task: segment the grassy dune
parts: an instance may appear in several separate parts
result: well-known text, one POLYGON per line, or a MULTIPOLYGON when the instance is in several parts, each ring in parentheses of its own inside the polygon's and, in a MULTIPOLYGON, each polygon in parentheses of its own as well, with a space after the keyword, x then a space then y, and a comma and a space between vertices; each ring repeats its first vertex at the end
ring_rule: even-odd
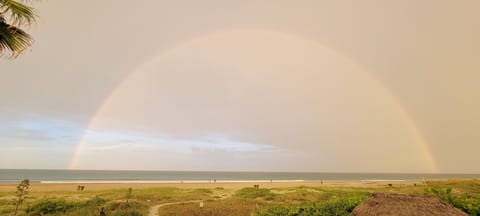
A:
MULTIPOLYGON (((20 207, 19 215, 98 215, 103 206, 107 215, 147 215, 153 206, 161 204, 168 204, 158 209, 158 215, 253 215, 257 216, 274 215, 348 215, 351 210, 373 192, 401 193, 412 194, 429 194, 437 196, 463 210, 471 215, 480 215, 480 180, 451 180, 447 181, 431 181, 427 185, 419 184, 406 185, 402 184, 384 185, 380 187, 347 187, 343 186, 329 187, 308 187, 252 188, 194 188, 158 187, 133 188, 130 196, 127 188, 117 189, 86 190, 82 191, 70 190, 45 190, 37 191, 33 188, 30 189, 26 199, 20 207), (203 207, 201 208, 197 200, 203 200, 203 207), (191 203, 180 203, 187 201, 196 201, 191 203)), ((15 207, 15 190, 0 190, 0 215, 13 215, 15 207)))

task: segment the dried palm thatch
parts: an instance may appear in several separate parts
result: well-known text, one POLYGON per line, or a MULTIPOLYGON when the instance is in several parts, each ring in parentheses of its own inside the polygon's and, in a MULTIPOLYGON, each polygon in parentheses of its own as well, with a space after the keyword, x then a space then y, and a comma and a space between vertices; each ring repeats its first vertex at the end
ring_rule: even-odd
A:
POLYGON ((351 215, 355 216, 378 215, 383 215, 408 216, 412 215, 431 216, 467 216, 467 214, 451 205, 434 196, 418 195, 392 194, 374 193, 352 211, 351 215))

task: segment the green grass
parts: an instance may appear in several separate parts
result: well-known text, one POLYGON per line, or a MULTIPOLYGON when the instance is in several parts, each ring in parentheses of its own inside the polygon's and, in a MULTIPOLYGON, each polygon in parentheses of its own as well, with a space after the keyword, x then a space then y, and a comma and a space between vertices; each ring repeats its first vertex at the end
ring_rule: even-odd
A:
POLYGON ((313 215, 324 216, 332 216, 330 215, 345 216, 350 215, 351 211, 368 196, 356 196, 347 198, 346 197, 340 198, 335 198, 322 201, 319 201, 307 204, 290 206, 282 205, 269 206, 268 208, 257 211, 252 214, 254 216, 274 216, 278 215, 293 216, 313 215))
POLYGON ((277 195, 273 193, 272 194, 271 189, 263 188, 243 188, 235 192, 235 197, 246 199, 259 199, 257 198, 268 200, 273 200, 276 196, 277 195))
POLYGON ((351 188, 309 187, 299 187, 276 196, 273 203, 265 208, 255 211, 252 215, 259 216, 288 215, 292 216, 309 215, 349 215, 353 208, 367 198, 370 193, 364 189, 360 188, 351 188))
POLYGON ((203 208, 199 208, 199 203, 189 203, 173 205, 166 206, 162 208, 159 212, 159 216, 182 216, 186 215, 207 216, 215 215, 242 216, 250 216, 251 213, 257 210, 259 206, 263 206, 266 204, 253 199, 245 199, 234 197, 222 200, 213 200, 205 201, 203 208))
POLYGON ((430 187, 425 189, 425 194, 434 195, 445 201, 466 212, 472 215, 480 215, 480 181, 470 181, 468 182, 450 182, 446 184, 431 183, 430 187))
MULTIPOLYGON (((72 191, 40 191, 30 190, 28 196, 20 207, 19 216, 45 216, 62 215, 71 216, 75 215, 98 216, 102 207, 109 216, 114 215, 118 216, 125 215, 147 215, 149 207, 157 204, 195 200, 204 200, 204 207, 200 208, 198 203, 188 203, 166 206, 161 208, 160 215, 253 215, 257 216, 278 215, 348 215, 354 207, 374 192, 417 194, 424 194, 435 195, 472 215, 480 215, 480 180, 458 180, 454 181, 438 181, 430 182, 426 185, 397 185, 372 188, 364 187, 303 187, 281 188, 246 188, 235 190, 222 188, 206 189, 185 189, 170 187, 158 187, 139 189, 134 188, 127 202, 128 189, 72 191)), ((0 215, 12 215, 15 208, 15 190, 10 191, 0 191, 0 215)))
MULTIPOLYGON (((128 189, 99 190, 97 191, 37 191, 31 190, 24 202, 20 207, 19 215, 25 216, 62 215, 71 216, 75 215, 94 216, 98 216, 103 206, 107 215, 146 215, 150 206, 154 204, 194 199, 209 199, 212 191, 208 189, 182 189, 170 187, 160 187, 162 188, 133 189, 128 204, 126 200, 128 189)), ((2 191, 0 194, 0 215, 13 215, 16 202, 14 197, 16 191, 2 191)))

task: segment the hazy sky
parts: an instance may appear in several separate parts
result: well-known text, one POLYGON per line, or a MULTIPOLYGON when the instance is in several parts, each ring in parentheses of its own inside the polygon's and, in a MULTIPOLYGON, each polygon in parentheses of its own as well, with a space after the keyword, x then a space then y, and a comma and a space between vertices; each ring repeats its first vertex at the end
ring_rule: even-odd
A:
POLYGON ((332 171, 345 172, 459 172, 480 173, 480 28, 480 2, 475 0, 339 1, 138 1, 122 4, 112 0, 98 1, 44 1, 34 4, 40 15, 39 22, 29 30, 36 38, 33 48, 14 61, 0 60, 0 168, 144 169, 170 170, 332 171))

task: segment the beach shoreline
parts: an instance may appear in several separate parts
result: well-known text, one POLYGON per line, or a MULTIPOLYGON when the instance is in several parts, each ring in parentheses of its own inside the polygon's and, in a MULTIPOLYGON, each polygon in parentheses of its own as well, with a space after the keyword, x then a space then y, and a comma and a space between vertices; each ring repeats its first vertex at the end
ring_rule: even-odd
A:
MULTIPOLYGON (((98 190, 132 188, 154 188, 163 187, 190 188, 194 189, 199 188, 214 188, 221 187, 227 189, 239 189, 249 187, 253 187, 253 185, 258 185, 263 188, 278 188, 299 187, 301 186, 310 187, 367 187, 372 188, 385 187, 390 185, 395 186, 408 186, 425 184, 424 179, 410 180, 393 180, 367 179, 365 180, 328 180, 318 181, 296 180, 257 180, 236 180, 228 181, 224 180, 210 181, 52 181, 32 182, 30 186, 30 190, 46 191, 57 190, 76 190, 79 185, 84 185, 86 190, 98 190)), ((15 191, 18 183, 10 182, 12 183, 0 183, 0 191, 15 191)), ((457 178, 453 179, 427 179, 427 181, 460 181, 475 179, 475 178, 463 179, 465 178, 457 178)))
MULTIPOLYGON (((98 182, 79 181, 77 182, 53 182, 43 183, 37 182, 31 183, 30 190, 46 191, 53 190, 76 190, 79 184, 85 186, 85 190, 101 190, 110 189, 135 188, 175 187, 178 188, 212 188, 221 187, 227 189, 239 189, 249 187, 251 187, 256 184, 263 188, 275 188, 298 187, 302 186, 309 187, 373 187, 371 188, 388 186, 389 184, 397 186, 404 186, 418 184, 423 184, 423 180, 357 180, 335 181, 331 180, 319 181, 282 181, 284 182, 278 181, 235 181, 237 182, 229 181, 205 182, 178 181, 172 182, 116 182, 112 181, 98 182)), ((17 183, 0 183, 0 191, 15 191, 17 183)), ((434 181, 447 181, 451 179, 437 179, 434 181)))

